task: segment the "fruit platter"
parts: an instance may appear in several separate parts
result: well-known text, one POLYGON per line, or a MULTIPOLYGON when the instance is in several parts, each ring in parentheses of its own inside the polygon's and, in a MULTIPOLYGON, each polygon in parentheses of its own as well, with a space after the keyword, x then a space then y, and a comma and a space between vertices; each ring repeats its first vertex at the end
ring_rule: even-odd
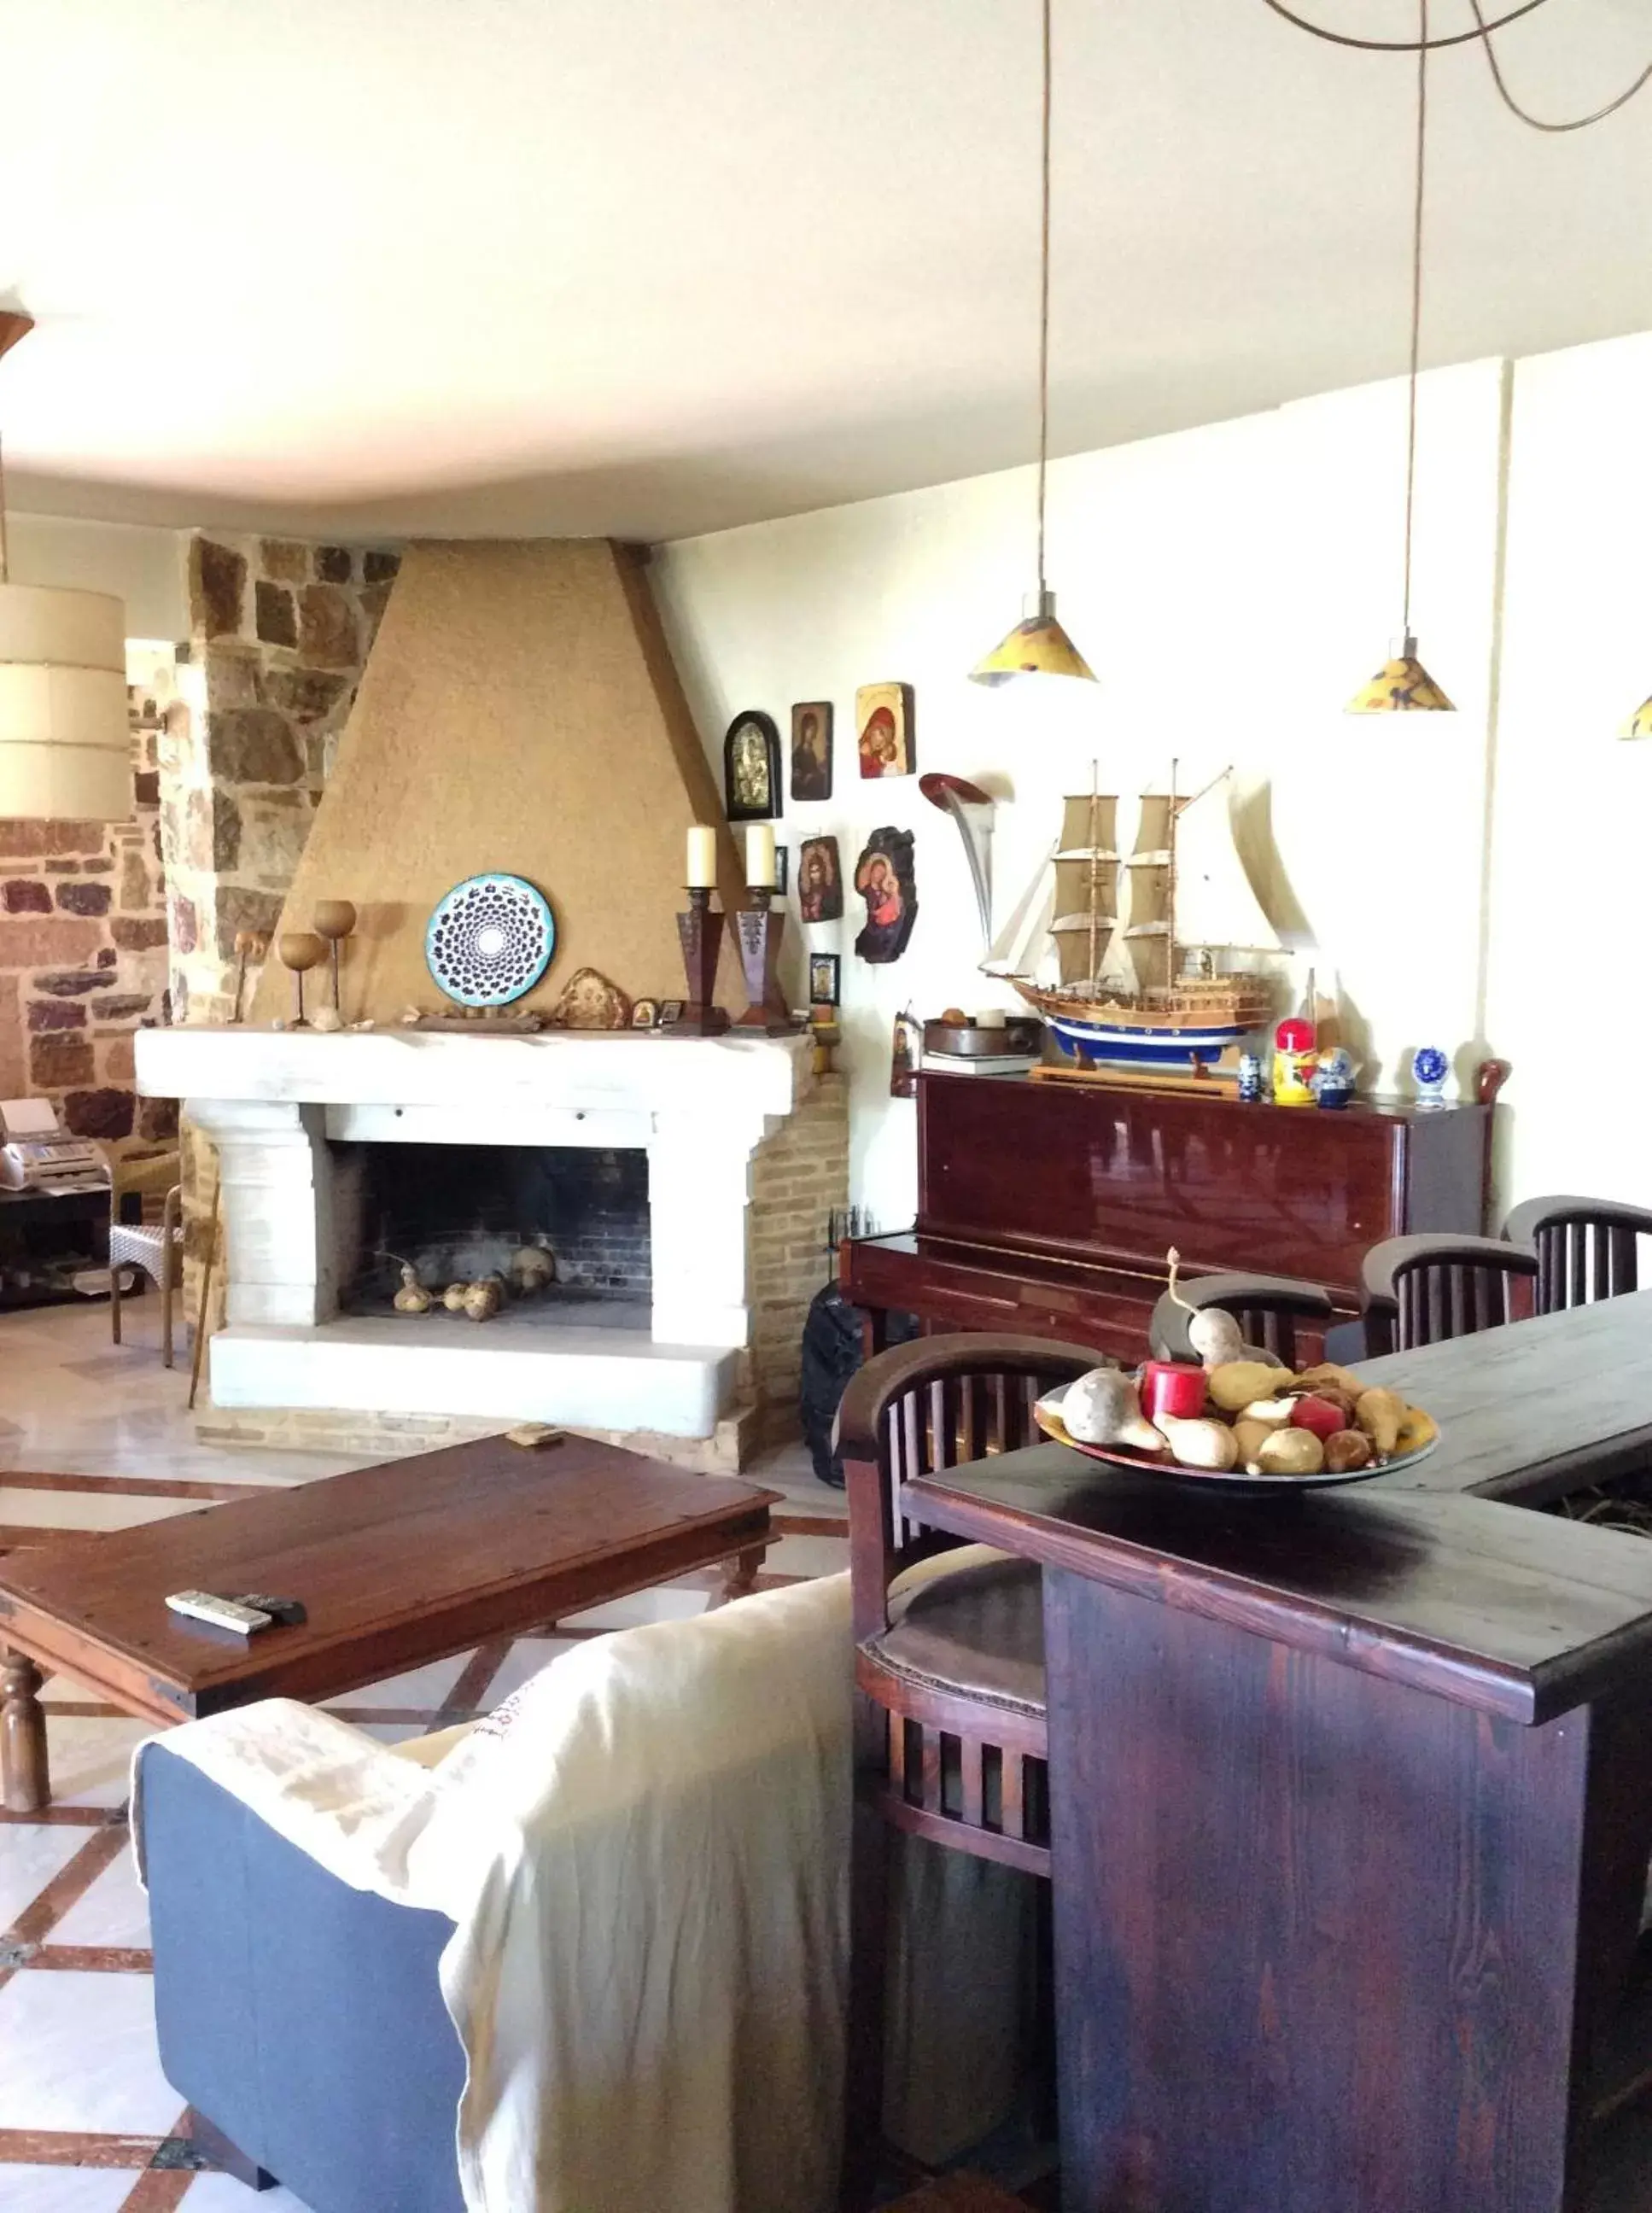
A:
POLYGON ((1432 1417, 1391 1389, 1369 1384, 1344 1366, 1325 1361, 1296 1372, 1266 1350, 1247 1344, 1234 1318, 1216 1308, 1192 1309, 1186 1333, 1197 1361, 1149 1360, 1134 1373, 1115 1364, 1101 1365, 1038 1401, 1033 1412, 1043 1434, 1092 1458, 1193 1481, 1241 1486, 1253 1491, 1322 1487, 1364 1480, 1409 1466, 1434 1449, 1440 1432, 1432 1417))

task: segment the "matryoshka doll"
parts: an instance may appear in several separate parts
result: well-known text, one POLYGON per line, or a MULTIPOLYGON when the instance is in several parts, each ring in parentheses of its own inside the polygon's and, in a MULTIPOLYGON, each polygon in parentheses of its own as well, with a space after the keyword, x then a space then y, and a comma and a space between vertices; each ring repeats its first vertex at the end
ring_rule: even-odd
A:
POLYGON ((1282 1019, 1275 1030, 1272 1074, 1274 1102, 1278 1106, 1312 1106, 1315 1102, 1310 1082, 1315 1066, 1315 1031, 1313 1023, 1300 1015, 1282 1019))

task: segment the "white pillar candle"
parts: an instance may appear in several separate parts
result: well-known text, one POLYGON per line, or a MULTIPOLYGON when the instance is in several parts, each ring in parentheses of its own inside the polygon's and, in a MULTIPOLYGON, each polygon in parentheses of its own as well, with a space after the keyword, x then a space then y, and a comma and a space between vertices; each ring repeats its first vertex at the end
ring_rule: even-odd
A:
POLYGON ((773 888, 776 882, 776 842, 773 826, 766 822, 751 825, 747 832, 746 859, 746 875, 747 886, 755 888, 773 888))
POLYGON ((695 825, 687 830, 686 883, 688 888, 704 888, 714 887, 716 881, 716 831, 710 826, 695 825))
POLYGON ((991 1008, 980 1010, 975 1015, 975 1027, 988 1030, 1000 1030, 1006 1027, 1007 1017, 1005 1010, 999 1008, 991 1008))

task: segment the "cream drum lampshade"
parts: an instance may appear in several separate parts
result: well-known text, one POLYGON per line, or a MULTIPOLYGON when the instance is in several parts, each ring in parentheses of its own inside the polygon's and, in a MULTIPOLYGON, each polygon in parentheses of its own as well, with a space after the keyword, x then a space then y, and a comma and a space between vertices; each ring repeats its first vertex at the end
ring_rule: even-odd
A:
POLYGON ((0 582, 0 817, 46 816, 121 821, 133 814, 131 749, 126 695, 124 607, 117 597, 84 591, 0 582))

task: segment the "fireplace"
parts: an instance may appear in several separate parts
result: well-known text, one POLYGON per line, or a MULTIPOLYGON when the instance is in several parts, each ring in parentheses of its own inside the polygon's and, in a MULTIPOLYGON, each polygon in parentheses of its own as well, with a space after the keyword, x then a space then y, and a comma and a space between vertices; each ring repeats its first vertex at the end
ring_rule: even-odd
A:
POLYGON ((345 1314, 391 1314, 405 1264, 430 1290, 497 1276, 509 1295, 506 1309, 514 1319, 566 1317, 593 1302, 629 1302, 646 1327, 652 1294, 648 1157, 645 1148, 347 1143, 333 1147, 334 1187, 340 1192, 340 1308, 345 1314))
POLYGON ((219 1157, 225 1312, 209 1350, 214 1431, 272 1442, 377 1443, 393 1428, 542 1420, 611 1436, 689 1441, 700 1465, 734 1466, 749 1442, 795 1422, 798 1344, 808 1299, 830 1273, 827 1217, 846 1198, 847 1119, 842 1078, 814 1076, 807 1037, 685 1039, 610 1033, 480 1035, 398 1028, 329 1033, 246 1027, 139 1032, 139 1088, 178 1098, 219 1157), (558 1283, 479 1324, 462 1313, 397 1314, 391 1302, 405 1259, 435 1288, 503 1265, 527 1243, 551 1253, 558 1283))

